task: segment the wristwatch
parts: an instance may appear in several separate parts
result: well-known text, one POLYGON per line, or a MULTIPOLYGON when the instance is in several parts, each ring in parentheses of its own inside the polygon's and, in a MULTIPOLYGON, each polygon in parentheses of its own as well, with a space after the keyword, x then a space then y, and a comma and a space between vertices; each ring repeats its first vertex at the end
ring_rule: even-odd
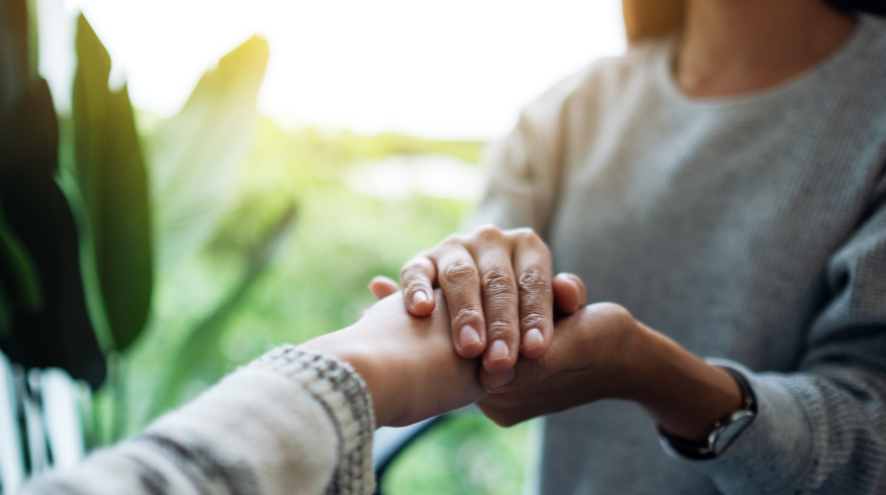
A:
POLYGON ((728 367, 720 367, 731 375, 736 382, 741 392, 742 398, 742 407, 728 416, 716 422, 705 440, 701 441, 691 441, 671 436, 659 426, 658 430, 661 437, 665 439, 673 450, 686 457, 694 459, 712 459, 717 457, 726 450, 751 423, 756 415, 757 411, 756 399, 745 377, 740 373, 728 367))

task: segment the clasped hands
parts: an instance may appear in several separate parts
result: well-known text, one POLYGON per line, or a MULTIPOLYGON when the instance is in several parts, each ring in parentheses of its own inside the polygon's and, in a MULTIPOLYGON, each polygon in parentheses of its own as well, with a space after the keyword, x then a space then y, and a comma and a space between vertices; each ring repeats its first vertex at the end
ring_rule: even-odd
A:
POLYGON ((482 411, 495 422, 505 426, 609 397, 639 402, 668 432, 687 438, 704 438, 711 424, 740 404, 740 393, 728 373, 697 358, 666 337, 636 321, 626 309, 614 303, 585 304, 586 294, 582 281, 574 274, 553 275, 550 251, 530 228, 505 231, 486 226, 467 236, 456 235, 412 259, 402 268, 400 284, 379 276, 369 286, 379 300, 355 325, 301 345, 306 349, 333 354, 350 363, 365 380, 373 400, 377 426, 403 426, 476 402, 482 411))

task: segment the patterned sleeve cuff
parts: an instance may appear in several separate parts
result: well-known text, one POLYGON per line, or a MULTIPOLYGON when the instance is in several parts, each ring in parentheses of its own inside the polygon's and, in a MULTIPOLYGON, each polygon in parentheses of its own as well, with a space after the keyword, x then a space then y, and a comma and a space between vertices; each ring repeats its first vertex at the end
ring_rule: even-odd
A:
POLYGON ((334 425, 338 439, 338 462, 328 493, 338 495, 363 495, 374 490, 374 476, 372 454, 372 442, 375 423, 371 398, 364 381, 349 364, 332 356, 303 350, 290 345, 285 345, 268 352, 248 365, 246 369, 271 371, 284 375, 300 384, 325 410, 334 425))

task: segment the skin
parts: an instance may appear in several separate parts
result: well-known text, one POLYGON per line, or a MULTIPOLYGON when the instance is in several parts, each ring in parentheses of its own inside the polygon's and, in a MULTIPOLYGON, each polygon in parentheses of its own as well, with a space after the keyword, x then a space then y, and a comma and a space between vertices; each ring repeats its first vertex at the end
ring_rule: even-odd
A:
POLYGON ((451 346, 450 325, 446 302, 440 290, 430 293, 435 297, 436 309, 427 317, 415 317, 405 311, 399 294, 394 294, 381 300, 365 312, 357 323, 345 329, 316 338, 301 345, 303 349, 333 355, 350 364, 365 381, 372 399, 377 426, 405 426, 474 403, 489 394, 478 382, 479 360, 459 357, 451 346))
POLYGON ((844 45, 854 30, 856 21, 833 10, 820 0, 781 0, 774 2, 763 0, 690 0, 684 36, 674 68, 675 79, 679 87, 689 96, 697 98, 719 98, 763 91, 787 82, 801 75, 831 55, 844 45))
MULTIPOLYGON (((573 312, 582 305, 569 304, 560 310, 568 316, 554 323, 555 308, 562 293, 572 304, 583 292, 574 276, 552 277, 550 252, 537 235, 525 229, 504 232, 487 226, 467 236, 453 236, 407 263, 400 276, 404 304, 409 312, 419 317, 434 312, 437 302, 426 296, 438 284, 448 301, 452 323, 452 339, 456 352, 465 357, 485 355, 479 380, 492 393, 478 404, 497 423, 507 425, 606 398, 636 401, 670 434, 690 440, 703 440, 715 422, 741 407, 739 386, 724 370, 706 363, 658 332, 635 320, 627 309, 612 303, 593 304, 573 312), (542 339, 527 352, 531 329, 538 329, 542 339), (495 353, 498 340, 506 342, 508 354, 495 353), (465 327, 478 330, 478 339, 472 339, 465 327), (524 359, 516 359, 518 346, 524 359)), ((856 21, 827 7, 819 0, 689 0, 684 33, 673 64, 675 82, 688 97, 703 100, 765 91, 796 78, 838 50, 852 34, 856 21)), ((398 289, 392 281, 374 281, 374 292, 379 294, 398 289)))
POLYGON ((483 368, 490 373, 502 373, 512 369, 519 355, 532 359, 543 356, 552 341, 555 309, 569 314, 579 308, 571 303, 575 298, 555 298, 555 294, 575 294, 584 288, 569 274, 552 275, 550 251, 538 235, 530 229, 518 229, 502 231, 489 224, 468 235, 452 235, 434 248, 420 254, 408 262, 401 271, 400 282, 404 288, 403 301, 408 311, 417 316, 429 314, 436 306, 427 296, 437 283, 449 301, 449 310, 452 323, 452 339, 457 354, 467 358, 483 355, 483 368))

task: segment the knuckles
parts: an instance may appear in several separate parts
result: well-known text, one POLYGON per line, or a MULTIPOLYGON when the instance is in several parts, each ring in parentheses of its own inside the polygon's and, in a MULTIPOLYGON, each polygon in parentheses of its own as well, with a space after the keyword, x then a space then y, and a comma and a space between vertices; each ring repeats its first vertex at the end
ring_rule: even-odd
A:
POLYGON ((543 295, 547 296, 551 291, 551 282, 545 274, 539 270, 535 269, 527 269, 519 275, 518 283, 521 293, 526 293, 536 295, 543 295))
POLYGON ((543 314, 539 312, 531 312, 520 317, 521 328, 528 329, 541 327, 543 325, 547 325, 550 317, 543 314))
POLYGON ((512 238, 518 241, 523 242, 535 243, 540 241, 540 238, 533 229, 529 228, 519 228, 508 231, 508 235, 512 238))
POLYGON ((473 264, 463 260, 458 260, 448 264, 443 268, 442 277, 447 282, 459 285, 467 284, 478 279, 477 269, 473 264))
POLYGON ((608 302, 600 302, 588 306, 589 312, 596 318, 604 319, 608 321, 625 323, 633 321, 633 317, 629 311, 619 304, 608 302))
POLYGON ((401 268, 400 275, 401 282, 411 283, 409 281, 416 279, 424 278, 424 273, 426 268, 431 262, 426 258, 418 258, 418 257, 409 261, 401 268))
POLYGON ((505 240, 505 233, 493 225, 489 224, 480 227, 473 233, 473 237, 480 240, 488 242, 496 242, 505 240))
POLYGON ((466 324, 473 323, 477 324, 482 321, 482 312, 479 308, 471 307, 461 307, 452 318, 452 325, 453 329, 462 327, 466 324))
POLYGON ((482 285, 484 292, 493 297, 500 295, 511 295, 517 293, 516 285, 511 275, 504 270, 495 268, 488 270, 483 274, 482 285))
POLYGON ((440 243, 440 247, 445 248, 457 248, 462 247, 467 244, 467 240, 461 235, 457 234, 453 234, 448 236, 440 243))
POLYGON ((488 340, 491 342, 501 337, 505 337, 506 341, 519 340, 517 325, 507 317, 501 316, 497 319, 487 323, 487 328, 488 340))
POLYGON ((426 289, 427 284, 423 279, 419 278, 411 278, 403 280, 408 280, 404 288, 404 294, 411 294, 417 291, 426 289))
POLYGON ((549 255, 549 250, 546 244, 534 230, 530 228, 521 228, 508 231, 507 234, 516 244, 526 245, 543 252, 549 255))

